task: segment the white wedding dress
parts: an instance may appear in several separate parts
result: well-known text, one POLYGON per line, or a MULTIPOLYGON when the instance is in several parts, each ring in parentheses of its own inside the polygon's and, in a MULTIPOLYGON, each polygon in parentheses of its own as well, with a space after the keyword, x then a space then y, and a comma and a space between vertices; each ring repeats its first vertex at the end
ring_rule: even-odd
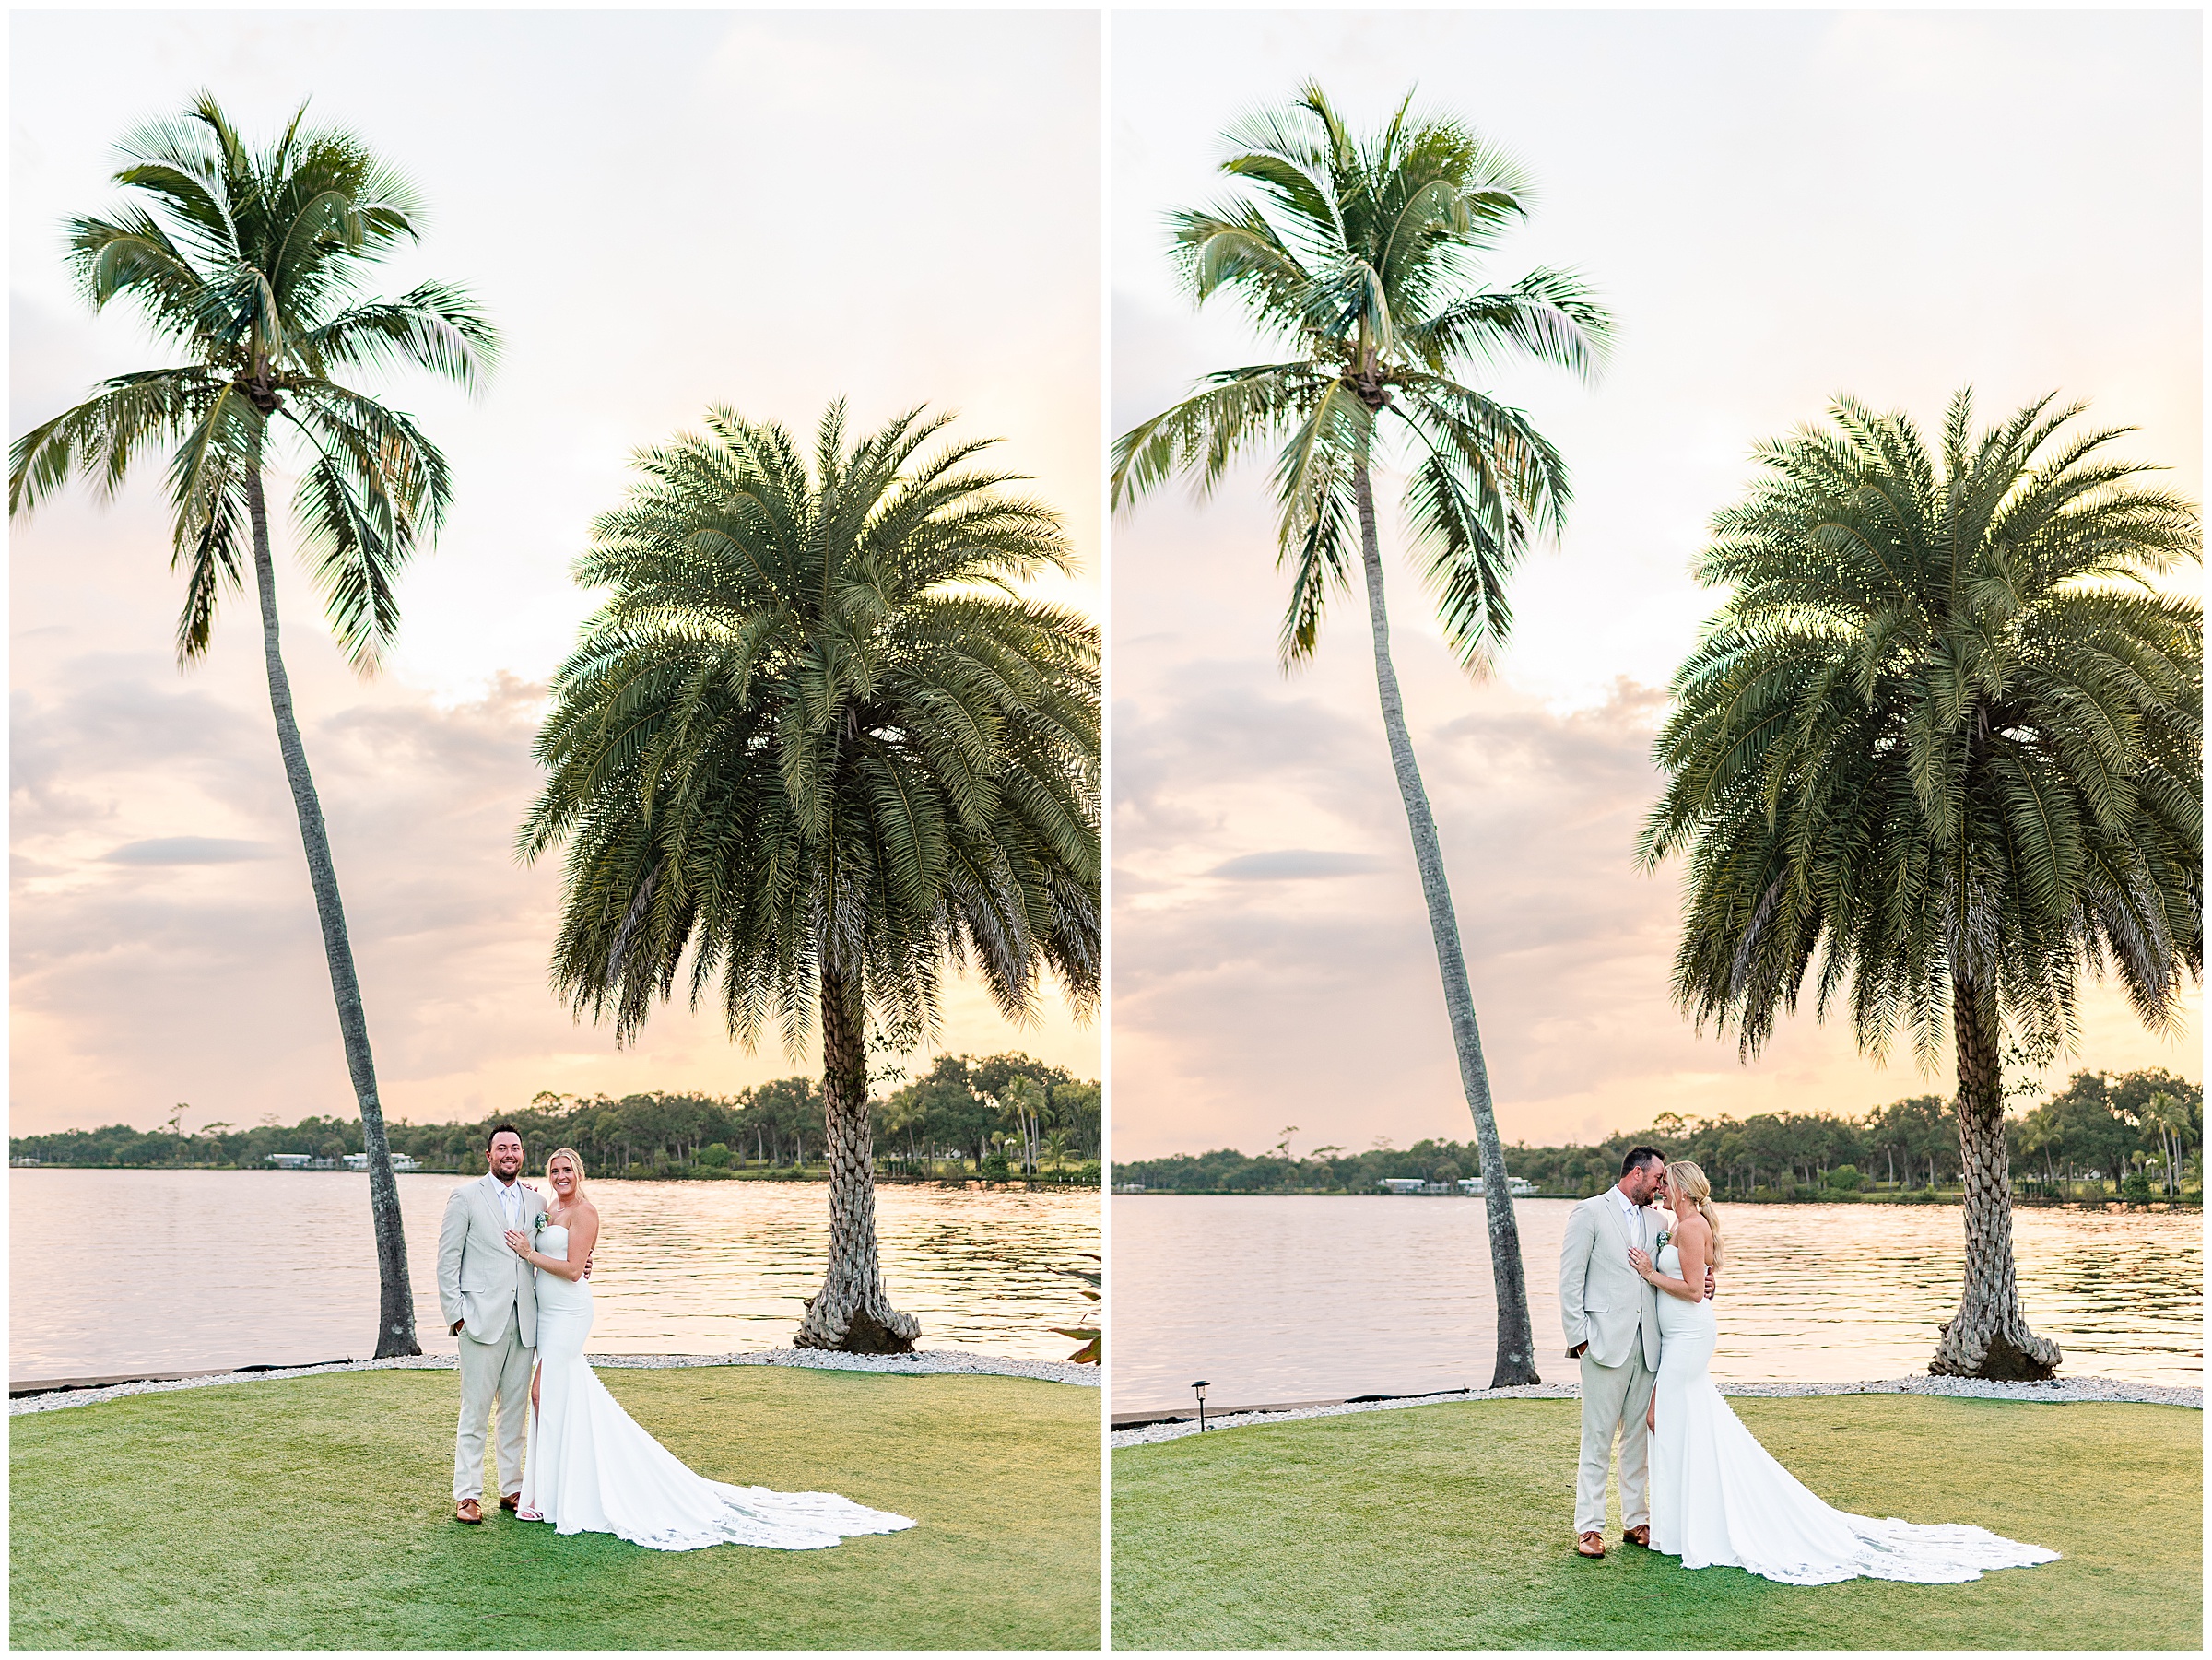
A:
MULTIPOLYGON (((653 1549, 682 1551, 727 1543, 794 1550, 830 1548, 846 1536, 893 1532, 917 1525, 912 1519, 862 1506, 837 1495, 815 1492, 788 1493, 718 1482, 697 1475, 633 1420, 601 1383, 582 1355, 594 1318, 590 1283, 540 1271, 536 1275, 538 1407, 530 1419, 520 1510, 551 1524, 559 1535, 603 1531, 653 1549)), ((536 1249, 565 1260, 568 1230, 553 1224, 541 1232, 536 1249)))
MULTIPOLYGON (((1686 1569, 1731 1564, 1770 1580, 1794 1584, 1824 1584, 1862 1577, 1924 1583, 1976 1581, 1984 1571, 2056 1561, 2059 1552, 2008 1540, 1971 1525, 1920 1525, 1841 1513, 1822 1501, 1773 1459, 1740 1422, 1708 1374, 1717 1334, 1712 1301, 1689 1302, 1661 1290, 1657 1294, 1662 1348, 1655 1389, 1655 1425, 1651 1445, 1652 1548, 1681 1559, 1686 1569)), ((1667 1277, 1681 1278, 1680 1255, 1669 1242, 1653 1264, 1667 1277)))

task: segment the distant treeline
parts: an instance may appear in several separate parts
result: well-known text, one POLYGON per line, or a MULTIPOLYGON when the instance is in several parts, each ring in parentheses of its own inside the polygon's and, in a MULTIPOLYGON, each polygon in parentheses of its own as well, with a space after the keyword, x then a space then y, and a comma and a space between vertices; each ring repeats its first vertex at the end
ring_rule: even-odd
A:
MULTIPOLYGON (((823 1106, 818 1079, 793 1076, 724 1097, 655 1091, 616 1098, 541 1092, 529 1105, 472 1122, 427 1124, 388 1122, 390 1146, 430 1170, 477 1171, 491 1125, 512 1122, 524 1138, 526 1169, 537 1170, 556 1147, 574 1147, 592 1173, 634 1176, 702 1174, 740 1168, 789 1169, 821 1160, 824 1149, 823 1106)), ((1036 1167, 1072 1174, 1100 1157, 1100 1085, 1017 1053, 983 1058, 940 1056, 926 1075, 871 1104, 878 1164, 887 1172, 937 1173, 947 1164, 990 1177, 1020 1170, 1026 1147, 1037 1148, 1036 1167)), ((219 1123, 186 1134, 178 1126, 144 1132, 124 1124, 10 1138, 11 1160, 36 1159, 42 1164, 112 1167, 261 1167, 273 1153, 336 1160, 364 1149, 359 1119, 331 1116, 241 1129, 219 1123)))
MULTIPOLYGON (((1872 1188, 1908 1192, 1956 1186, 1959 1177, 1957 1117, 1950 1099, 1930 1095, 1898 1101, 1854 1118, 1828 1113, 1771 1114, 1696 1121, 1665 1113, 1647 1129, 1588 1145, 1533 1147, 1518 1142, 1505 1151, 1509 1176, 1528 1180, 1543 1193, 1589 1195, 1617 1181, 1626 1150, 1641 1142, 1700 1164, 1719 1193, 1737 1198, 1773 1199, 1872 1188)), ((2157 1069, 2123 1074, 2077 1073, 2065 1089, 2006 1123, 2015 1186, 2026 1195, 2118 1184, 2130 1175, 2159 1191, 2202 1190, 2202 1088, 2157 1069), (2163 1115, 2152 1103, 2160 1096, 2171 1103, 2163 1115)), ((1293 1157, 1287 1144, 1257 1156, 1229 1149, 1115 1164, 1112 1180, 1155 1191, 1203 1193, 1372 1192, 1385 1177, 1449 1182, 1483 1173, 1475 1144, 1425 1139, 1401 1150, 1382 1143, 1361 1153, 1327 1146, 1293 1157)))

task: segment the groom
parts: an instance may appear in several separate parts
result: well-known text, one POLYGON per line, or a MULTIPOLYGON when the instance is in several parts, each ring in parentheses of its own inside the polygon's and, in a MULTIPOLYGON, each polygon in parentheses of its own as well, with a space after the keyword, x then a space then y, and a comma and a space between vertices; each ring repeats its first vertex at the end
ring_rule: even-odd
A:
POLYGON ((1582 1431, 1575 1513, 1578 1555, 1595 1559, 1606 1555, 1603 1538, 1607 1476, 1618 1439, 1625 1542, 1649 1548, 1647 1412, 1662 1352, 1655 1291, 1630 1266, 1627 1253, 1631 1246, 1656 1256, 1655 1241, 1672 1218, 1650 1205, 1666 1170, 1661 1151, 1641 1145, 1626 1153, 1618 1183, 1579 1205, 1570 1216, 1560 1258, 1559 1303, 1570 1356, 1581 1360, 1582 1431))
POLYGON ((500 1124, 489 1135, 487 1175, 456 1187, 449 1196, 441 1228, 436 1277, 441 1313, 458 1341, 462 1395, 454 1458, 455 1520, 479 1525, 487 1434, 496 1396, 499 1407, 497 1458, 502 1508, 513 1512, 519 1503, 536 1322, 533 1269, 505 1242, 509 1229, 535 1235, 547 1211, 535 1191, 517 1180, 524 1158, 523 1141, 512 1124, 500 1124))

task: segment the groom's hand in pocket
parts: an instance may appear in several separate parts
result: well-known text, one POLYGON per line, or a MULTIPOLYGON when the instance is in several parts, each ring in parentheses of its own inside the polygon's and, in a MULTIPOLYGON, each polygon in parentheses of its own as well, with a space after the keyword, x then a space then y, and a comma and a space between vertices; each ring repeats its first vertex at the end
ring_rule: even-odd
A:
POLYGON ((458 1336, 461 1332, 465 1324, 465 1320, 457 1320, 452 1324, 448 1335, 458 1336))
POLYGON ((1568 1358, 1578 1359, 1582 1357, 1588 1346, 1586 1341, 1575 1346, 1567 1352, 1568 1358))

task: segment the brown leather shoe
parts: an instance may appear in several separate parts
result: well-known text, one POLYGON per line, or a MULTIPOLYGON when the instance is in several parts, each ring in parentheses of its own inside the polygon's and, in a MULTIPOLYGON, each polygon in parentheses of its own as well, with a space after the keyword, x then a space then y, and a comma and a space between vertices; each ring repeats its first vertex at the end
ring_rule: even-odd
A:
POLYGON ((513 1494, 502 1495, 500 1501, 500 1509, 510 1512, 517 1512, 519 1508, 520 1491, 513 1494))
POLYGON ((1576 1549, 1577 1555, 1591 1559, 1601 1559, 1606 1554, 1602 1538, 1602 1535, 1594 1531, 1587 1531, 1579 1535, 1576 1549))
POLYGON ((454 1519, 458 1522, 470 1525, 480 1525, 484 1519, 479 1501, 475 1499, 465 1499, 457 1502, 454 1519))
POLYGON ((1624 1544, 1630 1544, 1646 1548, 1650 1548, 1650 1528, 1648 1525, 1642 1525, 1638 1526, 1625 1530, 1622 1536, 1624 1544))

